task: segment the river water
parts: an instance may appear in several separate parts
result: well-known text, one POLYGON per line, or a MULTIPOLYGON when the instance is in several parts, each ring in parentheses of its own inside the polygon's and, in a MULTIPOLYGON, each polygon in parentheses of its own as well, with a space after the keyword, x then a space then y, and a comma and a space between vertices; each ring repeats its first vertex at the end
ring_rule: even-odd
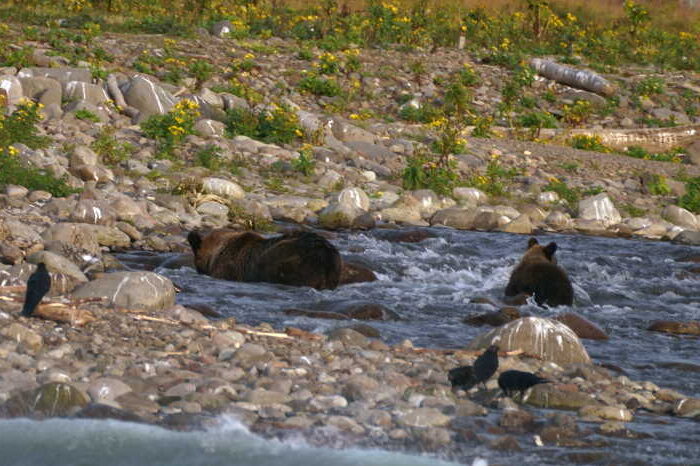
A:
MULTIPOLYGON (((390 344, 409 338, 417 347, 460 348, 488 328, 470 326, 462 322, 465 317, 493 310, 485 305, 469 303, 475 297, 500 298, 510 273, 526 249, 527 237, 500 233, 467 232, 448 229, 429 229, 433 237, 418 243, 396 243, 382 240, 376 232, 341 234, 333 241, 346 258, 365 264, 377 272, 379 280, 322 291, 269 284, 249 284, 223 281, 204 276, 187 267, 175 269, 161 267, 156 270, 171 278, 182 290, 178 297, 179 304, 205 304, 240 322, 253 325, 266 321, 278 329, 289 325, 321 333, 349 322, 286 316, 282 311, 288 308, 325 310, 342 303, 378 303, 400 315, 398 321, 368 322, 381 332, 382 339, 390 344)), ((700 320, 700 277, 689 270, 699 265, 678 259, 700 255, 700 249, 650 241, 557 235, 540 235, 539 243, 558 242, 558 263, 567 270, 575 287, 575 301, 572 308, 543 309, 531 304, 521 308, 521 312, 550 317, 572 309, 602 327, 610 336, 610 341, 583 341, 593 361, 621 367, 632 380, 647 381, 696 397, 700 395, 700 339, 646 331, 652 320, 700 320)), ((12 464, 41 464, 48 456, 29 456, 22 462, 21 446, 39 455, 43 448, 34 450, 25 441, 13 442, 19 431, 69 447, 64 460, 57 457, 53 464, 171 464, 342 465, 439 464, 438 459, 367 450, 333 450, 256 437, 234 421, 224 422, 223 427, 212 433, 172 433, 157 428, 102 421, 51 421, 40 423, 24 420, 0 422, 0 452, 18 455, 12 464), (92 461, 95 457, 70 456, 71 452, 86 448, 96 454, 105 449, 115 453, 114 461, 92 461), (131 463, 133 450, 143 451, 143 456, 131 463)), ((633 464, 700 464, 700 425, 697 421, 638 413, 629 428, 652 436, 646 440, 604 439, 610 443, 609 451, 633 464)), ((505 455, 490 450, 467 452, 461 458, 470 463, 477 453, 497 464, 563 464, 563 449, 541 448, 522 442, 525 452, 505 455)), ((120 259, 134 268, 144 268, 144 253, 120 255, 120 259)))

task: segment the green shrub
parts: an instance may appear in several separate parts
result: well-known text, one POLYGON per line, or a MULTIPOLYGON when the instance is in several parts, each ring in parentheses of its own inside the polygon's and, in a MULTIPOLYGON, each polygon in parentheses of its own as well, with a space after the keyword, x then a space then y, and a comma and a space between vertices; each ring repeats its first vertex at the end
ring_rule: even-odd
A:
POLYGON ((649 96, 661 94, 664 92, 665 86, 665 82, 663 78, 650 76, 645 78, 636 85, 635 90, 638 95, 643 96, 649 96))
POLYGON ((42 170, 35 167, 23 165, 21 161, 16 154, 17 150, 12 147, 0 148, 0 186, 5 186, 11 184, 23 186, 30 190, 41 190, 49 192, 56 197, 64 197, 79 191, 68 186, 64 180, 58 179, 42 170))
POLYGON ((339 83, 335 79, 329 78, 324 78, 313 75, 309 75, 302 78, 298 85, 300 90, 319 96, 335 97, 342 93, 342 89, 339 83))
POLYGON ((472 176, 467 183, 468 185, 479 189, 491 196, 508 196, 508 186, 513 177, 518 175, 518 170, 513 168, 506 168, 502 166, 498 160, 498 156, 492 156, 491 160, 488 164, 484 174, 472 176))
POLYGON ((305 144, 299 152, 299 157, 295 159, 291 162, 293 168, 305 176, 311 176, 314 172, 315 166, 315 162, 312 151, 312 146, 305 144))
POLYGON ((656 153, 651 153, 639 146, 630 146, 622 153, 631 157, 647 160, 651 160, 668 162, 681 163, 681 156, 685 151, 681 148, 676 148, 666 152, 656 153))
POLYGON ((665 176, 656 174, 652 174, 647 184, 647 188, 650 194, 655 195, 665 196, 671 194, 672 191, 668 184, 665 176))
POLYGON ((226 119, 227 131, 230 136, 243 135, 270 143, 281 144, 287 144, 301 138, 303 134, 297 115, 288 106, 272 104, 272 109, 256 112, 250 110, 235 108, 228 110, 226 119))
POLYGON ((456 170, 456 165, 454 161, 430 153, 424 150, 417 150, 413 155, 408 157, 406 165, 402 173, 402 187, 407 190, 430 189, 439 194, 444 195, 451 195, 452 191, 458 182, 459 177, 456 170))
POLYGON ((195 134, 194 125, 199 114, 197 102, 187 99, 183 99, 175 105, 175 107, 166 114, 162 115, 153 115, 140 125, 146 136, 155 140, 159 151, 158 155, 162 157, 167 157, 171 156, 174 149, 189 135, 195 134))
POLYGON ((688 210, 696 214, 700 214, 700 177, 696 177, 687 180, 685 184, 686 192, 679 200, 679 206, 688 210))
POLYGON ((578 201, 580 197, 578 190, 573 189, 569 187, 566 183, 555 178, 552 178, 549 183, 542 188, 543 191, 550 191, 554 192, 558 194, 560 198, 568 203, 570 207, 574 207, 578 201))
POLYGON ((222 151, 221 147, 211 144, 207 144, 196 153, 195 157, 197 165, 201 166, 213 171, 218 171, 222 166, 224 162, 222 155, 222 151))
POLYGON ((604 153, 608 153, 612 152, 612 149, 602 143, 602 139, 598 136, 578 135, 572 137, 569 141, 570 146, 577 149, 600 152, 604 153))
POLYGON ((84 109, 80 109, 76 111, 75 112, 75 116, 76 118, 81 120, 88 121, 96 123, 100 122, 100 118, 94 113, 88 110, 84 109))
POLYGON ((36 125, 42 118, 40 111, 43 106, 32 101, 24 101, 18 105, 17 109, 10 115, 6 116, 0 113, 0 150, 5 149, 14 143, 22 143, 31 148, 37 148, 44 147, 49 143, 49 138, 38 134, 39 131, 36 125))
POLYGON ((114 127, 106 126, 100 132, 95 140, 91 145, 96 154, 100 156, 103 163, 109 165, 116 165, 127 160, 134 153, 134 147, 128 142, 119 142, 114 135, 115 131, 114 127))

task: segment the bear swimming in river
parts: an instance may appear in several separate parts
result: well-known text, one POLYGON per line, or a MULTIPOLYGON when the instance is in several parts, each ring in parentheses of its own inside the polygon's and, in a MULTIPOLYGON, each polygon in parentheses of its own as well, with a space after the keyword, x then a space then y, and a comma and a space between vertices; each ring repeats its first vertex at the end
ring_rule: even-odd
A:
POLYGON ((296 286, 307 286, 319 289, 333 289, 337 287, 340 279, 342 262, 339 252, 331 243, 321 236, 312 232, 296 232, 269 238, 250 232, 238 232, 230 230, 215 230, 204 236, 194 231, 189 233, 188 241, 193 250, 195 267, 199 273, 226 280, 249 282, 268 282, 296 286))
POLYGON ((538 305, 546 304, 550 306, 567 305, 573 305, 573 288, 566 272, 556 264, 555 253, 557 249, 556 243, 551 242, 546 246, 541 246, 535 238, 529 238, 528 248, 517 267, 513 271, 505 291, 505 297, 511 297, 523 294, 533 295, 538 305))

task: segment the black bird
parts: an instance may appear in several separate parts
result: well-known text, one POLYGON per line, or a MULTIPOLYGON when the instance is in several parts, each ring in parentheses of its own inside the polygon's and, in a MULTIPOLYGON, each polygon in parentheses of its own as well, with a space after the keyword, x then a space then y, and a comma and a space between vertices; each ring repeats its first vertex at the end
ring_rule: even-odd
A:
POLYGON ((451 369, 448 373, 448 378, 453 388, 460 388, 467 391, 473 387, 476 383, 474 379, 473 368, 472 366, 463 366, 451 369))
POLYGON ((473 365, 474 383, 481 383, 486 389, 486 381, 494 375, 498 368, 498 352, 499 348, 495 345, 491 345, 476 359, 473 365))
POLYGON ((508 396, 519 392, 522 396, 526 390, 535 385, 545 383, 549 383, 552 381, 540 377, 532 373, 515 370, 509 370, 503 372, 498 379, 498 384, 502 391, 508 396))
POLYGON ((45 264, 42 262, 38 264, 35 272, 31 274, 27 282, 25 299, 23 308, 22 315, 27 317, 31 316, 39 303, 49 290, 51 286, 51 279, 45 264))

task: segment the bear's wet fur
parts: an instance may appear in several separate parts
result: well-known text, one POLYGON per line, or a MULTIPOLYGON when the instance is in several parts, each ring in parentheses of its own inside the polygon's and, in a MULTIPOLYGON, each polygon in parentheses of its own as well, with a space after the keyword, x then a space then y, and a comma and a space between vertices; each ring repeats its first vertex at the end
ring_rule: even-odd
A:
POLYGON ((505 291, 505 297, 516 296, 522 294, 534 295, 537 304, 553 306, 564 305, 573 305, 573 288, 567 274, 556 262, 554 255, 557 249, 557 243, 551 242, 545 246, 540 245, 534 237, 529 239, 528 248, 517 267, 513 271, 505 291))
POLYGON ((297 286, 307 286, 319 289, 333 289, 337 287, 340 279, 342 262, 339 252, 330 242, 316 233, 299 231, 269 238, 250 232, 239 232, 231 230, 215 230, 204 236, 197 231, 189 232, 188 241, 193 250, 195 266, 198 272, 222 279, 247 282, 266 282, 297 286))

